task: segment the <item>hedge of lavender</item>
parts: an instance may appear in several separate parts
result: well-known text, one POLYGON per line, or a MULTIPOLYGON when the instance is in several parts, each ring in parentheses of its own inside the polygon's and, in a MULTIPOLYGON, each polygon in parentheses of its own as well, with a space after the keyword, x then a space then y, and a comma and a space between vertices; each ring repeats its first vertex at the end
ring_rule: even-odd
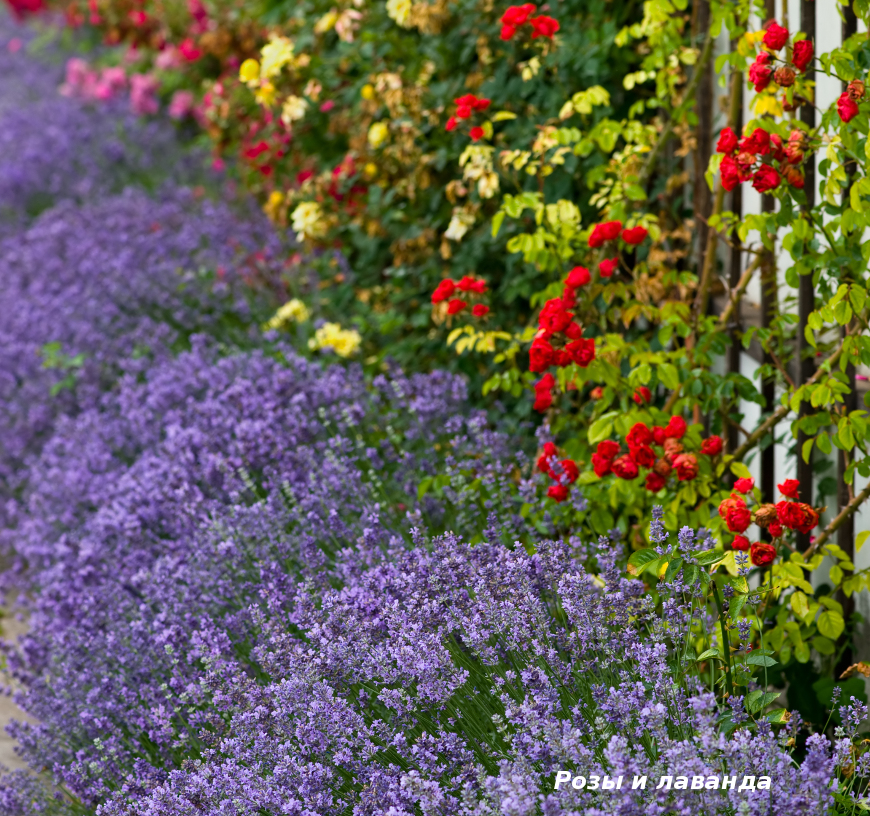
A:
MULTIPOLYGON (((557 536, 539 503, 530 461, 485 415, 469 407, 462 380, 443 373, 411 376, 395 369, 369 381, 357 366, 326 366, 258 329, 260 304, 279 286, 284 240, 254 216, 175 184, 155 193, 156 157, 177 156, 179 178, 195 178, 198 158, 177 149, 161 121, 134 125, 115 108, 89 108, 53 96, 59 72, 7 42, 28 35, 8 27, 0 57, 0 132, 9 149, 34 149, 33 166, 7 152, 0 168, 0 208, 12 212, 0 248, 4 310, 0 323, 0 474, 4 499, 0 532, 6 599, 28 614, 30 634, 4 649, 16 701, 36 722, 11 726, 31 770, 0 779, 1 814, 179 815, 350 814, 816 814, 851 811, 851 780, 867 776, 866 753, 856 763, 851 744, 867 711, 854 701, 843 706, 837 739, 803 735, 798 715, 783 727, 749 717, 739 696, 722 710, 684 647, 691 626, 711 627, 695 586, 663 581, 655 600, 623 572, 627 553, 617 534, 597 542, 557 536), (659 776, 771 776, 768 790, 656 790, 659 776), (129 140, 150 189, 117 188, 136 178, 91 160, 112 153, 121 121, 129 140), (646 789, 553 789, 558 770, 587 778, 649 776, 646 789), (52 153, 38 123, 54 106, 70 122, 52 153)), ((710 543, 686 528, 671 542, 687 560, 710 543)), ((669 547, 657 521, 653 539, 669 547)))

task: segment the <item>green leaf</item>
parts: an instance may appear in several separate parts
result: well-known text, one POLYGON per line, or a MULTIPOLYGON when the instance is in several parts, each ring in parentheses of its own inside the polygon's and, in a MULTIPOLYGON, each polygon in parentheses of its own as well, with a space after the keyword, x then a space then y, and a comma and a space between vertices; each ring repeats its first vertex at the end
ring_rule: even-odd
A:
POLYGON ((491 232, 493 238, 497 237, 505 217, 505 211, 499 211, 493 216, 492 225, 492 234, 491 232))
POLYGON ((765 707, 771 703, 779 697, 779 692, 763 692, 759 690, 750 693, 745 700, 745 706, 747 710, 753 713, 760 712, 765 707))
POLYGON ((747 466, 741 462, 732 462, 730 465, 730 469, 732 473, 739 478, 751 478, 751 472, 747 466))
POLYGON ((764 667, 770 667, 776 664, 778 662, 768 655, 758 654, 749 654, 746 659, 746 663, 750 665, 756 665, 764 667))
POLYGON ((648 566, 659 559, 658 553, 653 548, 646 548, 634 552, 628 560, 627 572, 632 575, 639 576, 648 566))
POLYGON ((817 627, 820 633, 832 640, 836 640, 844 630, 845 623, 842 615, 834 611, 827 610, 819 616, 817 627))
POLYGON ((592 423, 589 428, 588 437, 590 444, 595 444, 609 437, 613 430, 613 420, 618 412, 608 412, 592 423))

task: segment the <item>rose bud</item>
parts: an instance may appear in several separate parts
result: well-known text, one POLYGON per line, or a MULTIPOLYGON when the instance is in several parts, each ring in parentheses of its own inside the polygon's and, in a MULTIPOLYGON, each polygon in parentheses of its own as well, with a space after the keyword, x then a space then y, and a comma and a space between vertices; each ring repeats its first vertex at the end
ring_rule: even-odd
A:
POLYGON ((657 460, 653 467, 653 471, 666 479, 670 474, 672 470, 672 466, 663 458, 657 460))
POLYGON ((671 438, 667 438, 664 442, 664 457, 669 464, 673 465, 675 457, 683 452, 683 446, 677 439, 671 438))
POLYGON ((787 66, 780 66, 774 73, 774 80, 780 87, 790 87, 795 84, 796 75, 794 70, 787 66))
POLYGON ((865 85, 863 81, 856 79, 850 82, 847 87, 847 92, 849 97, 852 101, 857 102, 864 98, 865 94, 865 85))
POLYGON ((750 555, 752 563, 756 566, 761 567, 767 566, 773 562, 776 556, 776 550, 772 545, 762 542, 752 543, 750 550, 750 555))

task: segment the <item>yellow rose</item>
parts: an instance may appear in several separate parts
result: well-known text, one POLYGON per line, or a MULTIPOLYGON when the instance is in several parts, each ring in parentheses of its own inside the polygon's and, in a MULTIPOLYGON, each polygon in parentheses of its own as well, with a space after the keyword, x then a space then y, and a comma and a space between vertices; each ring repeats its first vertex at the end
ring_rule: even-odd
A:
POLYGON ((367 84, 362 87, 361 91, 361 95, 363 99, 367 100, 371 100, 375 98, 375 90, 372 84, 367 84))
POLYGON ((377 149, 387 141, 389 137, 389 126, 384 122, 376 122, 371 125, 368 134, 368 142, 373 149, 377 149))
POLYGON ((249 58, 244 61, 240 67, 239 76, 240 80, 249 85, 258 81, 260 74, 260 67, 259 62, 255 59, 249 58))

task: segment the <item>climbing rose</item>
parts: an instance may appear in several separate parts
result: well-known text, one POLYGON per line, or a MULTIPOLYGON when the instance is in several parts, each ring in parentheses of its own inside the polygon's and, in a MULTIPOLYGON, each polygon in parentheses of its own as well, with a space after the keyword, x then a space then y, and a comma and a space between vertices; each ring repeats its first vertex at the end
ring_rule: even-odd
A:
POLYGON ((692 480, 696 478, 698 473, 698 464, 695 455, 690 453, 684 453, 675 457, 673 464, 674 469, 677 473, 678 479, 681 481, 692 480))
POLYGON ((648 230, 641 226, 637 226, 631 229, 623 230, 622 237, 625 242, 630 245, 638 245, 644 241, 648 235, 648 230))
POLYGON ((747 551, 750 546, 750 542, 745 536, 741 535, 736 535, 732 543, 732 547, 734 550, 747 551))
POLYGON ((655 464, 653 468, 654 471, 663 477, 669 476, 672 471, 672 467, 668 461, 664 458, 660 458, 655 464))
POLYGON ((472 314, 476 317, 483 317, 489 312, 490 308, 483 304, 475 304, 472 309, 472 314))
POLYGON ((756 542, 751 545, 750 554, 751 560, 754 565, 760 567, 766 566, 772 563, 776 556, 776 549, 770 544, 763 542, 756 542))
POLYGON ((749 69, 749 78, 753 83, 756 92, 761 92, 766 88, 770 81, 773 72, 769 65, 771 59, 771 55, 765 52, 761 52, 749 69))
POLYGON ((768 503, 758 506, 755 511, 755 523, 764 528, 768 527, 768 525, 776 521, 777 515, 776 506, 768 503))
POLYGON ((456 288, 454 281, 450 279, 443 279, 438 285, 432 295, 432 303, 439 303, 450 298, 453 294, 456 288))
POLYGON ((656 456, 652 449, 645 444, 640 446, 630 447, 629 455, 633 462, 640 467, 651 468, 655 464, 656 456))
POLYGON ((460 291, 469 292, 474 292, 482 295, 486 289, 486 282, 482 280, 476 279, 466 275, 455 285, 460 291))
POLYGON ((655 472, 651 472, 646 475, 645 488, 651 492, 657 492, 663 488, 667 480, 662 476, 655 472))
POLYGON ((626 437, 627 444, 631 447, 638 447, 644 445, 649 445, 653 440, 653 435, 650 429, 642 423, 638 422, 633 425, 626 437))
POLYGON ((595 359, 595 341, 591 338, 581 338, 570 343, 566 346, 566 350, 575 364, 585 368, 595 359))
POLYGON ((652 429, 653 439, 656 445, 660 446, 664 444, 666 439, 665 432, 665 428, 661 426, 654 426, 652 429))
POLYGON ((781 525, 777 522, 771 522, 768 527, 768 531, 772 537, 776 538, 783 534, 783 529, 781 525))
POLYGON ((713 435, 703 441, 700 449, 700 453, 711 456, 715 456, 721 453, 723 449, 723 440, 717 435, 713 435))
POLYGON ((789 37, 789 31, 775 22, 771 22, 767 29, 763 39, 763 44, 772 50, 777 51, 781 49, 786 43, 789 37))
POLYGON ((729 530, 735 533, 742 533, 749 527, 751 520, 750 512, 744 500, 740 497, 732 493, 730 497, 721 502, 718 509, 719 515, 724 519, 729 530))
POLYGON ((616 442, 612 440, 604 440, 599 442, 596 450, 597 454, 611 460, 620 452, 620 445, 616 442))
POLYGON ((561 462, 563 474, 569 483, 573 484, 579 478, 579 470, 575 462, 570 459, 563 459, 561 462))
POLYGON ((575 289, 590 282, 591 278, 589 270, 581 266, 577 266, 571 270, 566 279, 566 284, 575 289))
POLYGON ((535 385, 535 401, 532 408, 536 411, 541 412, 546 410, 552 405, 553 397, 551 389, 555 384, 555 380, 552 375, 548 373, 535 385))
POLYGON ((615 240, 619 235, 623 224, 619 221, 611 221, 595 225, 591 234, 588 240, 589 247, 594 248, 600 247, 607 241, 615 240))
POLYGON ((612 259, 605 259, 599 263, 598 267, 601 277, 608 278, 611 276, 618 266, 618 258, 614 258, 612 259))
POLYGON ((818 523, 819 516, 817 512, 807 504, 783 500, 776 505, 777 519, 781 525, 802 533, 809 533, 818 523))
POLYGON ((536 6, 530 3, 527 3, 520 6, 511 6, 505 11, 500 20, 504 25, 518 27, 526 22, 532 13, 536 12, 536 6))
POLYGON ((783 176, 786 180, 788 184, 797 189, 803 189, 805 185, 805 180, 799 169, 791 165, 786 165, 783 170, 783 176))
POLYGON ((779 66, 774 73, 774 80, 780 87, 790 87, 795 84, 796 75, 794 70, 787 66, 779 66))
POLYGON ((633 399, 638 405, 651 403, 652 399, 652 395, 650 389, 645 386, 639 386, 636 390, 633 396, 633 399))
POLYGON ((793 479, 788 479, 777 485, 779 490, 782 495, 788 498, 799 499, 799 480, 793 479))
POLYGON ((511 39, 516 33, 517 27, 512 25, 503 25, 500 33, 500 37, 503 41, 507 41, 511 39))
POLYGON ((740 181, 739 171, 737 163, 731 156, 725 156, 720 165, 720 174, 722 185, 725 190, 730 192, 736 188, 740 181))
POLYGON ((636 478, 639 472, 638 466, 632 460, 629 455, 623 455, 612 462, 611 468, 614 474, 619 478, 628 480, 636 478))
POLYGON ((766 165, 762 165, 756 172, 754 176, 752 185, 755 190, 761 193, 769 192, 774 189, 779 185, 781 178, 778 172, 772 166, 766 165))
POLYGON ((549 473, 551 469, 550 460, 557 455, 557 450, 556 445, 552 442, 548 442, 544 444, 542 453, 537 460, 537 466, 538 470, 544 473, 549 473))
POLYGON ((474 126, 476 127, 472 127, 469 133, 471 139, 475 142, 480 140, 484 136, 484 132, 483 128, 479 126, 474 126))
POLYGON ((796 69, 800 72, 804 72, 814 57, 814 49, 811 40, 802 40, 794 43, 793 50, 792 61, 796 69))
POLYGON ((555 333, 565 331, 572 322, 572 317, 571 313, 567 311, 562 300, 558 298, 552 298, 546 302, 539 316, 539 326, 549 332, 555 333))
POLYGON ((542 36, 547 38, 551 38, 559 30, 560 26, 559 22, 553 18, 548 16, 538 16, 540 17, 531 18, 529 22, 533 29, 531 37, 534 39, 542 36))
POLYGON ((567 486, 559 484, 560 485, 552 485, 548 490, 547 495, 559 503, 567 499, 569 494, 569 489, 567 486))
POLYGON ((749 477, 745 477, 737 480, 734 485, 735 489, 742 494, 750 493, 754 486, 754 479, 749 477))
POLYGON ((546 338, 538 337, 533 342, 530 351, 530 365, 529 370, 534 373, 538 373, 544 371, 553 363, 555 356, 555 350, 546 338))
POLYGON ((840 96, 837 103, 838 114, 843 122, 847 123, 859 113, 858 105, 849 96, 848 92, 843 92, 840 96))
POLYGON ((851 80, 847 87, 847 91, 849 98, 857 103, 864 98, 866 91, 864 82, 858 79, 851 80))
POLYGON ((717 152, 728 155, 732 154, 736 150, 738 143, 738 138, 736 134, 730 127, 726 127, 721 133, 716 146, 717 152))
POLYGON ((591 458, 594 472, 600 478, 611 472, 612 459, 608 457, 603 456, 599 453, 594 453, 591 458))
POLYGON ((458 313, 462 311, 467 305, 466 301, 457 298, 451 299, 448 304, 448 314, 453 315, 458 313))
POLYGON ((680 439, 685 435, 687 428, 685 420, 680 416, 672 416, 665 428, 665 438, 680 439))

